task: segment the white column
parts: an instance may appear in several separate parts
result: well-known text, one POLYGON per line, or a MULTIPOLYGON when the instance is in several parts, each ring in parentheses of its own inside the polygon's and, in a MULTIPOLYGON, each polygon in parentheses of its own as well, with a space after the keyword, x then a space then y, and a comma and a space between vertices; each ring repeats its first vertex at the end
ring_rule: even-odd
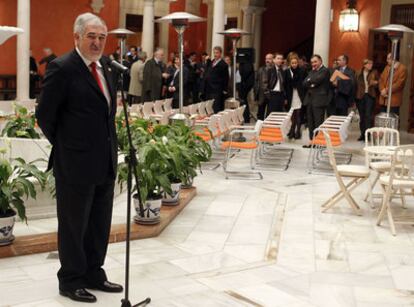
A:
POLYGON ((218 34, 216 33, 219 32, 224 31, 224 21, 225 17, 224 10, 224 0, 214 0, 213 21, 212 42, 212 49, 216 46, 220 46, 220 47, 224 48, 224 35, 218 34))
POLYGON ((319 54, 322 58, 326 66, 329 62, 329 55, 330 37, 331 15, 331 0, 317 0, 315 21, 314 50, 314 54, 319 54))
POLYGON ((18 35, 17 38, 17 100, 20 101, 29 100, 30 70, 30 4, 30 0, 18 0, 17 13, 17 26, 25 31, 23 33, 18 35))
MULTIPOLYGON (((242 9, 244 13, 243 16, 243 30, 248 31, 246 32, 252 33, 253 13, 255 8, 250 6, 242 8, 242 9)), ((252 35, 244 35, 242 38, 242 47, 252 47, 252 35)))
POLYGON ((207 20, 207 24, 206 43, 207 41, 206 48, 206 52, 209 52, 207 51, 212 50, 212 41, 213 15, 213 0, 209 0, 207 1, 208 7, 207 20))
POLYGON ((263 13, 266 9, 262 7, 258 7, 255 11, 254 22, 254 30, 253 37, 255 53, 255 69, 257 70, 260 65, 261 55, 261 49, 262 29, 262 17, 263 13))
POLYGON ((154 0, 144 0, 143 15, 143 28, 141 44, 142 50, 146 52, 148 56, 148 58, 151 58, 153 53, 154 47, 154 0))

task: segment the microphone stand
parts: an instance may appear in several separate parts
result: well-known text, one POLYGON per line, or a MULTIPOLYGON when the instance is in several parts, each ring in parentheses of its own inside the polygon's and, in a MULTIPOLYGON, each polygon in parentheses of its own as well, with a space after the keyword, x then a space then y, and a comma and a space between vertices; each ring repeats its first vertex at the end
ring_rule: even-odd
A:
POLYGON ((126 125, 127 136, 129 147, 129 154, 124 158, 128 166, 127 185, 127 208, 126 235, 125 282, 125 286, 124 297, 121 301, 122 303, 121 307, 135 307, 149 304, 152 300, 149 297, 133 306, 129 300, 129 284, 130 262, 130 244, 131 222, 131 213, 132 191, 133 187, 132 183, 133 179, 132 175, 133 173, 136 185, 139 207, 139 213, 142 218, 144 215, 144 210, 141 198, 141 194, 139 186, 139 180, 137 170, 138 160, 137 162, 136 152, 132 140, 132 136, 129 123, 128 109, 123 86, 123 73, 120 73, 121 93, 121 97, 126 125))

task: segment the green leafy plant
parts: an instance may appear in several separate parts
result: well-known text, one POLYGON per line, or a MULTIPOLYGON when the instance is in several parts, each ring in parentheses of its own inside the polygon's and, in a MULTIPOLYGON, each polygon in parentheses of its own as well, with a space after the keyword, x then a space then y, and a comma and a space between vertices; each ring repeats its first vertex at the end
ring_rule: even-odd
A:
POLYGON ((39 139, 40 136, 35 129, 36 121, 34 114, 29 114, 28 110, 24 107, 16 104, 14 107, 15 113, 7 118, 7 122, 1 134, 3 136, 20 138, 39 139))
POLYGON ((26 211, 24 203, 24 199, 32 198, 35 199, 36 197, 35 181, 39 182, 42 189, 45 187, 47 178, 45 173, 38 169, 35 165, 36 161, 26 163, 23 159, 19 158, 15 159, 11 162, 7 159, 1 158, 0 161, 0 217, 5 217, 14 215, 16 210, 21 220, 27 222, 26 211))

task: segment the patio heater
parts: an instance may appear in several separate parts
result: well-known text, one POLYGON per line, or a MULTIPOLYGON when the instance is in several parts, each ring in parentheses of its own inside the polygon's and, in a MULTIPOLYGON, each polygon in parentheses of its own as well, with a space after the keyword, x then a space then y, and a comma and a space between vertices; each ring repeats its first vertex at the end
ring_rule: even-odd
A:
POLYGON ((388 80, 388 87, 387 108, 386 112, 382 112, 378 114, 375 118, 375 126, 382 127, 386 127, 391 128, 398 129, 398 115, 390 112, 391 107, 392 91, 392 84, 394 76, 395 64, 397 57, 397 50, 398 44, 405 33, 414 33, 414 31, 406 26, 395 24, 388 24, 390 25, 383 26, 379 28, 373 29, 376 31, 383 32, 387 32, 390 39, 392 43, 392 52, 391 50, 392 58, 392 63, 388 80))
POLYGON ((205 19, 185 12, 176 12, 155 20, 155 22, 160 23, 171 23, 175 29, 178 34, 178 42, 180 63, 179 80, 179 113, 174 114, 170 119, 171 122, 180 121, 188 122, 188 118, 183 112, 183 101, 184 97, 183 80, 183 49, 184 33, 189 24, 189 23, 205 21, 205 19))
POLYGON ((226 101, 228 105, 232 108, 236 108, 239 106, 239 102, 236 98, 236 82, 237 50, 237 44, 243 35, 250 35, 252 34, 244 30, 237 28, 232 28, 221 32, 217 32, 217 33, 225 36, 226 37, 230 38, 232 42, 233 54, 233 67, 232 71, 233 83, 233 95, 232 97, 227 99, 226 101))
POLYGON ((118 28, 108 32, 108 34, 116 35, 119 41, 120 51, 120 64, 122 64, 123 66, 125 48, 126 44, 125 44, 127 36, 129 35, 133 35, 136 33, 134 32, 124 28, 118 28))
POLYGON ((24 32, 23 29, 15 27, 4 26, 0 26, 0 45, 2 44, 11 37, 15 35, 20 34, 24 32))

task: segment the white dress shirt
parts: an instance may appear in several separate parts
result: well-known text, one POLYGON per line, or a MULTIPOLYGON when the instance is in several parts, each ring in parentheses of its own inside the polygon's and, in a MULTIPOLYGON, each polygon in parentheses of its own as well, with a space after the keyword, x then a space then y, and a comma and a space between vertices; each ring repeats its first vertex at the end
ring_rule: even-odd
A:
MULTIPOLYGON (((273 91, 278 92, 280 92, 281 91, 280 84, 279 76, 277 75, 278 79, 276 84, 273 90, 273 91)), ((279 68, 280 70, 282 69, 277 67, 276 65, 276 71, 278 74, 279 68)))
MULTIPOLYGON (((103 68, 101 63, 98 61, 96 61, 96 67, 99 78, 103 87, 104 93, 104 95, 107 101, 109 108, 111 107, 111 98, 106 80, 104 76, 103 68)), ((85 64, 89 70, 90 72, 91 70, 90 64, 93 62, 83 56, 79 49, 76 46, 76 50, 79 55, 82 59, 85 64)))

